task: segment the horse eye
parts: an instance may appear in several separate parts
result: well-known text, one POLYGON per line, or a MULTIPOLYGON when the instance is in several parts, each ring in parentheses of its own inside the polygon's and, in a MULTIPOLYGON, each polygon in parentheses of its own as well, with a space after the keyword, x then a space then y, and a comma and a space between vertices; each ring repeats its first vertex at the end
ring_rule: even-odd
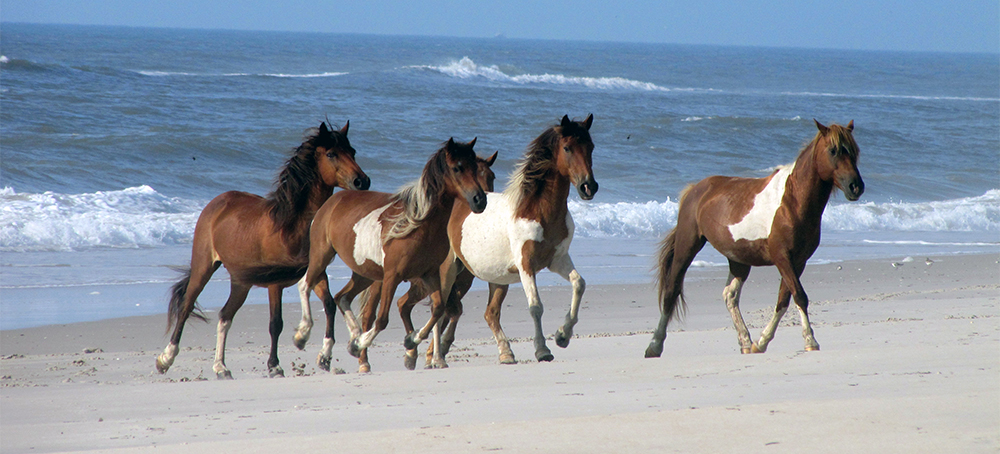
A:
POLYGON ((571 150, 569 146, 564 146, 563 148, 564 152, 569 153, 571 153, 571 150))
POLYGON ((456 165, 458 166, 453 167, 453 169, 452 169, 454 173, 460 173, 462 168, 461 169, 461 165, 456 165))

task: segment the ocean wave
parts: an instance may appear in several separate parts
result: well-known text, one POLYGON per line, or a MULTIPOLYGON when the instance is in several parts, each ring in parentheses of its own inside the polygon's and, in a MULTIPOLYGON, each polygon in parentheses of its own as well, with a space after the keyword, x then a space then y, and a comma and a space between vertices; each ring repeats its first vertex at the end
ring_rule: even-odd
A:
MULTIPOLYGON (((981 196, 942 201, 911 203, 900 202, 831 204, 826 208, 822 223, 824 229, 835 231, 906 232, 1000 232, 1000 190, 991 190, 981 196)), ((569 206, 576 225, 576 236, 594 238, 653 238, 661 236, 673 228, 676 223, 678 203, 668 200, 663 202, 650 201, 642 202, 599 203, 570 201, 569 206)))
POLYGON ((81 250, 98 247, 125 248, 151 247, 190 242, 203 202, 167 197, 160 194, 147 185, 122 190, 80 194, 61 194, 50 192, 39 194, 19 194, 9 187, 0 190, 0 251, 9 252, 81 250))
POLYGON ((441 66, 424 65, 411 67, 433 71, 446 75, 462 79, 481 78, 496 82, 508 83, 521 85, 538 84, 545 84, 571 86, 580 86, 592 89, 603 90, 628 90, 662 92, 679 91, 710 91, 710 90, 664 87, 648 82, 639 81, 620 77, 591 77, 569 76, 558 74, 530 74, 510 75, 504 72, 496 65, 485 66, 477 64, 467 56, 460 59, 441 66))
MULTIPOLYGON (((0 189, 0 251, 9 252, 84 250, 94 248, 138 248, 190 243, 197 219, 206 202, 163 196, 147 185, 120 190, 80 194, 62 194, 47 192, 40 194, 18 194, 11 187, 0 189)), ((828 205, 823 218, 823 228, 828 231, 859 232, 1000 232, 1000 190, 991 190, 981 196, 934 202, 840 203, 828 205)), ((577 236, 588 238, 659 238, 675 226, 678 212, 678 202, 669 199, 662 201, 599 203, 570 200, 569 208, 574 218, 577 236)))
POLYGON ((151 71, 141 70, 136 72, 141 75, 153 77, 187 76, 196 77, 263 77, 286 78, 317 78, 342 76, 350 73, 345 72, 331 72, 298 74, 276 73, 223 73, 219 74, 203 73, 174 72, 164 71, 151 71))
POLYGON ((916 95, 871 94, 851 94, 837 93, 815 92, 780 92, 779 95, 790 96, 830 97, 865 99, 898 99, 913 100, 936 101, 961 101, 984 102, 1000 102, 1000 98, 980 97, 944 96, 916 95))

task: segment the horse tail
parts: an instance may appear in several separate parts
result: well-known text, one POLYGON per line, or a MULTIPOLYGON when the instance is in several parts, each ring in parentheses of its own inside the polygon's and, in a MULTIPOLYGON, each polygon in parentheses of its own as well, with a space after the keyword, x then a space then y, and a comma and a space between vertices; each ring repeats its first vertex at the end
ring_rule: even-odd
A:
MULTIPOLYGON (((182 278, 171 287, 171 297, 168 308, 168 316, 167 333, 185 317, 183 303, 191 278, 191 268, 184 268, 179 270, 182 274, 182 278)), ((188 316, 192 316, 199 320, 204 321, 208 320, 195 301, 193 309, 188 316)))
POLYGON ((658 271, 657 275, 658 291, 658 299, 660 303, 661 313, 667 316, 667 324, 676 316, 680 317, 686 309, 686 304, 683 294, 683 276, 671 278, 674 261, 676 236, 677 230, 675 226, 661 242, 658 257, 658 271))
POLYGON ((237 271, 231 271, 232 277, 246 283, 254 285, 266 285, 298 281, 304 276, 308 268, 308 262, 294 263, 282 265, 267 265, 247 267, 242 268, 237 271))

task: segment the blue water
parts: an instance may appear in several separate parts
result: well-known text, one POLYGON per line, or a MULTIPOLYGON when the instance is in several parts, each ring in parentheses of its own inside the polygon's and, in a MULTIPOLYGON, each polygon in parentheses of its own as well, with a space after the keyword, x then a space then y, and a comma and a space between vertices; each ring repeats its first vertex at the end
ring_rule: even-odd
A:
MULTIPOLYGON (((907 53, 547 41, 31 25, 4 23, 0 37, 0 329, 165 312, 168 288, 177 275, 168 267, 187 265, 193 227, 202 206, 215 195, 233 189, 265 194, 278 169, 309 128, 326 119, 339 126, 350 119, 350 137, 374 190, 391 191, 416 177, 431 152, 444 140, 478 137, 477 148, 483 155, 499 149, 498 187, 531 139, 566 113, 580 119, 593 112, 594 167, 601 189, 594 201, 570 200, 578 231, 572 254, 589 283, 649 282, 654 244, 676 221, 676 197, 685 185, 714 174, 761 176, 794 159, 801 146, 815 135, 814 118, 825 123, 854 121, 866 194, 854 204, 835 194, 824 218, 824 237, 812 263, 852 259, 999 252, 1000 241, 1000 58, 992 54, 907 53)), ((205 307, 220 307, 229 288, 221 271, 200 301, 205 307)), ((698 258, 708 266, 724 264, 724 259, 708 247, 698 258)), ((337 260, 329 271, 332 278, 346 279, 349 274, 337 260)), ((265 291, 254 291, 248 303, 265 302, 265 291)), ((559 278, 545 277, 544 284, 558 285, 559 278)))

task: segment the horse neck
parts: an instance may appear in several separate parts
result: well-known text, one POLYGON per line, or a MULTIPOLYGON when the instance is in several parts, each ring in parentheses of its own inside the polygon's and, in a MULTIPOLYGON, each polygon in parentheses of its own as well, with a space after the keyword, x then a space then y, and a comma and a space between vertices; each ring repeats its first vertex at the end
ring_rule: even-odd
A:
POLYGON ((567 201, 571 186, 568 178, 551 169, 546 176, 541 188, 523 198, 516 211, 517 217, 537 220, 541 222, 564 222, 568 207, 567 201))
POLYGON ((794 211, 805 217, 821 217, 833 190, 832 182, 823 181, 817 174, 816 169, 815 142, 809 145, 800 155, 796 161, 794 169, 788 178, 793 184, 794 199, 794 211))

